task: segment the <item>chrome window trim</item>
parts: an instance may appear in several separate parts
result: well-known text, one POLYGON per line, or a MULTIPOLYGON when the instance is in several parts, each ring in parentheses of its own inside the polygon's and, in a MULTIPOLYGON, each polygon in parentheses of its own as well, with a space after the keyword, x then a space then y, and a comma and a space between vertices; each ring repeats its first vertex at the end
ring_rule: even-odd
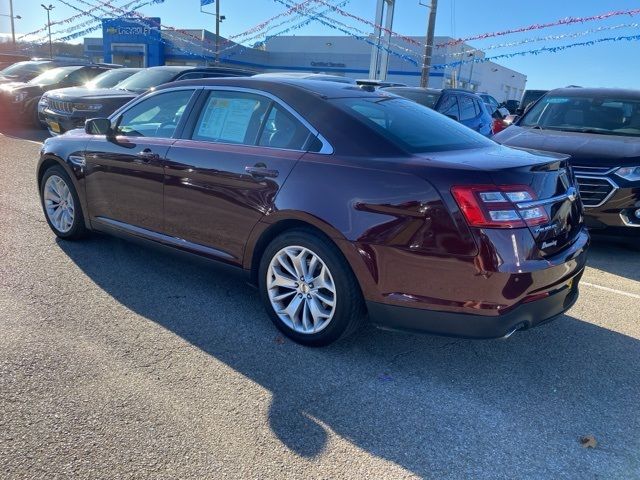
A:
MULTIPOLYGON (((332 155, 334 151, 333 147, 319 131, 315 128, 301 115, 277 96, 265 91, 246 87, 223 86, 219 85, 209 85, 205 86, 199 85, 185 85, 144 93, 134 99, 121 107, 108 117, 112 122, 125 112, 139 103, 153 96, 164 93, 181 90, 209 91, 231 91, 254 94, 268 98, 283 108, 292 115, 320 141, 322 145, 321 149, 317 152, 310 152, 325 155, 332 155)), ((219 144, 266 148, 277 150, 295 151, 305 153, 309 150, 303 150, 287 149, 272 147, 265 147, 257 145, 231 144, 226 144, 222 142, 211 142, 208 143, 215 143, 219 144)), ((187 139, 185 140, 208 142, 205 140, 198 140, 187 139)))
MULTIPOLYGON (((278 97, 268 92, 261 90, 244 87, 223 86, 215 85, 203 86, 204 91, 232 91, 244 93, 248 93, 268 98, 283 108, 303 124, 303 126, 321 141, 323 147, 317 152, 311 152, 327 155, 333 154, 334 150, 330 143, 301 115, 295 110, 278 97)), ((265 147, 256 145, 261 148, 270 148, 278 150, 287 150, 292 151, 307 152, 307 150, 285 149, 273 147, 265 147)), ((214 144, 219 142, 210 142, 214 144)))
MULTIPOLYGON (((584 209, 593 208, 597 208, 601 206, 607 202, 615 193, 620 187, 611 179, 607 177, 599 175, 592 175, 576 174, 575 176, 576 178, 593 179, 603 180, 606 181, 613 187, 610 193, 599 203, 595 205, 584 205, 584 209)), ((578 191, 580 190, 578 187, 578 191)), ((579 188, 579 181, 578 186, 579 188)))

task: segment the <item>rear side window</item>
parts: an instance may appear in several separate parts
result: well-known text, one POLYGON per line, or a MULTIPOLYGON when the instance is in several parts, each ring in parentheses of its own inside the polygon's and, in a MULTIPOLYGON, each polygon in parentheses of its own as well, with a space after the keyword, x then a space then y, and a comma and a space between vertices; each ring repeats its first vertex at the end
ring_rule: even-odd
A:
POLYGON ((267 112, 271 104, 271 100, 265 97, 243 92, 234 92, 212 91, 209 96, 201 112, 193 134, 192 139, 206 141, 237 144, 255 145, 267 112))
POLYGON ((263 128, 258 145, 274 148, 278 148, 294 150, 302 150, 309 139, 310 132, 292 115, 281 107, 275 104, 273 104, 263 128))
POLYGON ((428 108, 405 99, 382 97, 363 97, 359 98, 350 98, 334 99, 333 103, 349 114, 355 117, 375 132, 409 152, 415 153, 467 149, 491 146, 495 144, 476 132, 428 108))
POLYGON ((310 133, 293 115, 267 97, 250 93, 238 92, 211 91, 196 125, 192 137, 195 140, 266 147, 297 150, 302 150, 309 139, 310 133))
POLYGON ((470 97, 464 95, 460 97, 460 121, 470 120, 476 117, 476 109, 474 105, 474 100, 470 97))

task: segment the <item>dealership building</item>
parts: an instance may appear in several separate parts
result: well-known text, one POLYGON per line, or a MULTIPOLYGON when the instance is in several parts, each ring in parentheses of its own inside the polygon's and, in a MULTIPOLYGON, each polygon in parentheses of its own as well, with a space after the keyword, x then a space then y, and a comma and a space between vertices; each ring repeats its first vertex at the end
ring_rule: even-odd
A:
MULTIPOLYGON (((284 71, 323 72, 359 79, 369 77, 373 39, 344 36, 294 36, 272 36, 252 46, 244 46, 220 37, 220 63, 266 72, 284 71)), ((171 30, 162 28, 160 18, 138 19, 119 19, 103 19, 103 38, 84 38, 85 55, 95 61, 116 63, 129 66, 144 67, 163 65, 212 65, 215 61, 216 35, 206 30, 171 30)), ((520 99, 526 83, 525 75, 490 61, 465 63, 459 66, 431 70, 429 86, 435 88, 445 88, 456 86, 490 94, 499 100, 520 99)), ((395 45, 391 54, 381 49, 381 55, 388 55, 388 80, 414 86, 420 84, 422 48, 419 44, 425 40, 421 37, 413 37, 415 44, 393 39, 395 45)), ((434 48, 433 65, 450 64, 459 61, 485 58, 485 53, 467 44, 434 48)), ((449 37, 435 37, 435 46, 453 40, 449 37)))

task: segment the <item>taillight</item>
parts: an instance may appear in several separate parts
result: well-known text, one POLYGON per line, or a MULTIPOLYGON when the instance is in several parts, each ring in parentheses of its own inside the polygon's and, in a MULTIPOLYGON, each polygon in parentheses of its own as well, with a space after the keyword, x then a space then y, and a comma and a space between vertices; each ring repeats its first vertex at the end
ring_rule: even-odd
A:
POLYGON ((518 208, 519 203, 537 200, 537 196, 530 187, 523 185, 498 186, 494 185, 466 185, 462 186, 454 186, 451 191, 455 199, 469 224, 476 227, 503 228, 517 228, 542 224, 548 222, 549 218, 544 207, 518 208))
POLYGON ((491 127, 492 127, 492 134, 496 134, 502 131, 508 127, 509 125, 502 119, 494 118, 496 119, 493 119, 491 127))

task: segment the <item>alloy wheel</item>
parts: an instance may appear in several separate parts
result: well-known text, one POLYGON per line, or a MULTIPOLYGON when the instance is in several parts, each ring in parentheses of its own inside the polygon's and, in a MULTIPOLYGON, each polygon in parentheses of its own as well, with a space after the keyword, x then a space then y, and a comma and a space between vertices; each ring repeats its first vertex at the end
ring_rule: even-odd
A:
POLYGON ((44 188, 44 203, 47 216, 53 226, 62 233, 66 233, 70 231, 74 224, 75 212, 75 206, 73 196, 69 187, 65 181, 59 176, 55 175, 51 175, 46 181, 44 188))
POLYGON ((270 302, 274 310, 283 323, 296 332, 304 334, 314 334, 326 328, 334 316, 336 309, 337 298, 335 284, 330 270, 321 258, 314 252, 308 248, 300 246, 288 246, 277 252, 271 260, 267 273, 267 290, 270 302))

